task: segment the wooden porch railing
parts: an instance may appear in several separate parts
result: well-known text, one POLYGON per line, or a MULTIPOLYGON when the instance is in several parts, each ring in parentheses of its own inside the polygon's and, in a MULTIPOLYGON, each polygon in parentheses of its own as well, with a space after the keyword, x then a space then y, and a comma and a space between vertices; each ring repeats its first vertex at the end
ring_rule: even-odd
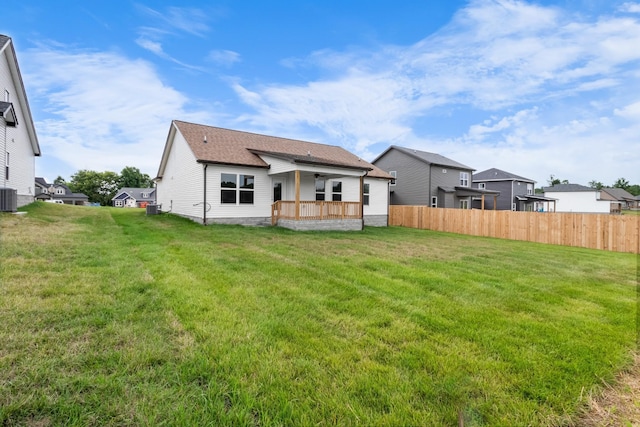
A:
POLYGON ((279 219, 308 220, 324 220, 347 219, 361 219, 361 211, 359 202, 310 201, 299 201, 299 214, 296 215, 296 201, 285 201, 281 200, 272 204, 272 224, 275 225, 279 219))

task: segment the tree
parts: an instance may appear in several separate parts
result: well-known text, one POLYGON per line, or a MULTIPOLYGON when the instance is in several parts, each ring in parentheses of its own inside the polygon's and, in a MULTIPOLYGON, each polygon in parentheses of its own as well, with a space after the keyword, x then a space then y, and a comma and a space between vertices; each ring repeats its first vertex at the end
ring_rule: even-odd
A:
POLYGON ((604 186, 605 185, 601 182, 593 180, 589 182, 589 186, 598 190, 601 190, 604 186))
POLYGON ((65 180, 62 176, 59 176, 54 180, 54 184, 58 185, 65 184, 66 186, 66 182, 65 180))
POLYGON ((618 178, 614 184, 613 185, 614 188, 619 188, 627 190, 630 186, 630 185, 629 181, 624 178, 618 178))
POLYGON ((625 190, 627 191, 631 194, 635 196, 639 196, 640 194, 640 185, 636 184, 632 185, 631 185, 625 190))
POLYGON ((89 201, 93 203, 99 203, 103 206, 111 205, 111 200, 118 190, 120 181, 120 177, 117 173, 108 171, 104 172, 99 172, 88 170, 81 170, 71 176, 71 180, 68 184, 69 188, 74 192, 78 192, 83 193, 88 196, 89 201))
POLYGON ((561 181, 561 180, 557 178, 552 174, 551 176, 550 174, 550 178, 548 181, 549 186, 552 186, 560 184, 569 184, 569 181, 567 180, 566 179, 561 181))
POLYGON ((131 166, 126 166, 128 167, 123 168, 120 174, 120 188, 124 187, 141 188, 148 188, 152 187, 152 182, 149 175, 141 173, 139 169, 131 166))

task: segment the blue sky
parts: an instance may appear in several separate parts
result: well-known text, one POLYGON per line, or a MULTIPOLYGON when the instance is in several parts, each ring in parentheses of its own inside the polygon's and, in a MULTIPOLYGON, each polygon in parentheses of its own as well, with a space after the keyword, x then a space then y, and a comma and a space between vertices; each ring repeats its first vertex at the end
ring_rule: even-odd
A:
POLYGON ((155 177, 171 120, 175 119, 342 146, 370 161, 392 144, 439 153, 480 171, 495 167, 538 181, 538 186, 546 185, 550 175, 584 185, 593 180, 609 185, 622 176, 634 184, 640 184, 640 1, 596 0, 519 1, 515 0, 427 1, 346 0, 340 1, 183 1, 172 4, 164 1, 112 2, 25 0, 3 8, 0 33, 12 36, 43 153, 36 161, 36 174, 53 181, 59 174, 66 179, 80 169, 120 172, 124 166, 134 166, 155 177))

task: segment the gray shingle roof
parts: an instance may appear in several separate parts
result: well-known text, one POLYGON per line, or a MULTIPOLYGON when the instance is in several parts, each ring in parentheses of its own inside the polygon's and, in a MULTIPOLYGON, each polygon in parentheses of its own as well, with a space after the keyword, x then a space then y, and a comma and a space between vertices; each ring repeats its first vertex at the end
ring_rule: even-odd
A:
POLYGON ((138 201, 151 201, 155 200, 155 188, 140 188, 122 187, 116 194, 112 199, 113 200, 120 198, 121 195, 126 193, 128 196, 133 198, 138 201), (143 197, 143 193, 149 194, 147 197, 143 197))
POLYGON ((472 182, 487 181, 519 181, 524 182, 535 183, 535 181, 518 175, 495 168, 490 168, 490 169, 480 172, 473 174, 472 182))
POLYGON ((621 188, 602 188, 602 191, 604 191, 613 197, 618 200, 633 200, 634 196, 627 191, 621 188))
POLYGON ((446 157, 439 154, 403 147, 392 145, 379 156, 374 162, 388 152, 389 150, 394 149, 413 157, 426 163, 431 164, 448 167, 472 171, 476 170, 470 167, 446 157))
POLYGON ((548 187, 543 187, 543 192, 592 192, 599 191, 594 188, 585 186, 578 184, 558 184, 548 187))

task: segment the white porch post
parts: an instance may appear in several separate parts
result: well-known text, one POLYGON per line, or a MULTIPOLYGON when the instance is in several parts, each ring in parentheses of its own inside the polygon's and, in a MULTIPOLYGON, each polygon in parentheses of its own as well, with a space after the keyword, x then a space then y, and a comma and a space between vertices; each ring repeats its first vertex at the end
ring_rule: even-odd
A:
POLYGON ((300 217, 300 171, 296 169, 295 174, 295 217, 296 221, 299 221, 300 217))

